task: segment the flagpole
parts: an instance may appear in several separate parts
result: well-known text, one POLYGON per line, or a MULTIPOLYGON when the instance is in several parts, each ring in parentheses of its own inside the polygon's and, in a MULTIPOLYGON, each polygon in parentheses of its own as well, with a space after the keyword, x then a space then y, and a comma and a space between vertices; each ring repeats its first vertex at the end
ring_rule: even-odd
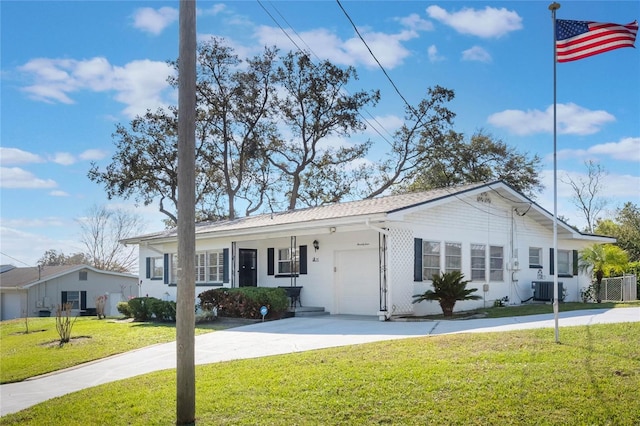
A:
POLYGON ((557 109, 556 86, 556 72, 557 56, 556 41, 557 37, 556 32, 556 12, 560 7, 559 3, 555 2, 547 6, 552 13, 553 31, 553 189, 554 197, 553 220, 553 270, 554 274, 553 297, 553 304, 555 331, 555 342, 559 344, 559 320, 558 316, 559 312, 558 299, 558 241, 557 230, 558 226, 557 213, 557 109))

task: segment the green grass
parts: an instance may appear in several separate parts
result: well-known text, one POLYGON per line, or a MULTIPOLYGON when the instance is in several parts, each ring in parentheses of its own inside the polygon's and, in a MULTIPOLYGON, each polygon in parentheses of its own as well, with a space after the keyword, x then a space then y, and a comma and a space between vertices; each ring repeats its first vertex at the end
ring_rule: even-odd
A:
MULTIPOLYGON (((523 330, 504 333, 466 334, 413 338, 200 366, 196 368, 196 413, 198 425, 495 425, 640 425, 640 400, 637 395, 640 381, 640 322, 562 328, 560 345, 555 343, 550 329, 523 330)), ((48 401, 21 412, 0 418, 0 425, 42 425, 53 424, 76 425, 171 425, 175 423, 176 387, 175 370, 158 372, 92 388, 48 401)))
MULTIPOLYGON (((0 378, 1 383, 13 382, 121 353, 146 346, 174 341, 176 337, 175 324, 168 324, 145 322, 121 322, 110 319, 99 320, 95 317, 79 317, 73 326, 71 335, 72 341, 62 347, 58 346, 59 336, 56 330, 55 318, 28 318, 29 334, 25 333, 26 329, 25 318, 0 322, 0 357, 1 361, 0 378)), ((196 334, 205 333, 224 326, 215 322, 210 324, 197 325, 196 334)))
MULTIPOLYGON (((534 303, 532 304, 507 306, 499 307, 493 307, 486 309, 478 309, 474 311, 462 312, 458 315, 465 316, 475 313, 486 313, 486 318, 499 318, 528 315, 549 314, 553 314, 553 305, 544 303, 534 303)), ((632 302, 613 302, 591 303, 570 302, 557 304, 559 312, 565 312, 582 310, 587 309, 607 309, 631 307, 640 307, 640 299, 632 302)))

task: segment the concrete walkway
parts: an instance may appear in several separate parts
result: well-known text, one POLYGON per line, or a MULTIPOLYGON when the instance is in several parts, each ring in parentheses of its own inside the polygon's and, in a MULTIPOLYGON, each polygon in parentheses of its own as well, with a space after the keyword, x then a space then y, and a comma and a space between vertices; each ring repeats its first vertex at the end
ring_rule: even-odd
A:
MULTIPOLYGON (((553 314, 540 315, 494 319, 452 320, 413 322, 379 322, 376 317, 334 316, 295 318, 254 324, 197 336, 195 351, 196 364, 205 364, 238 359, 253 358, 325 348, 421 336, 475 332, 490 332, 537 328, 554 328, 553 314)), ((173 342, 144 348, 20 382, 0 385, 0 416, 13 413, 47 400, 83 389, 159 370, 176 368, 176 346, 173 342)), ((640 307, 636 308, 600 309, 580 311, 560 312, 559 327, 605 323, 628 322, 640 322, 640 307)), ((548 339, 555 339, 551 331, 548 339)))

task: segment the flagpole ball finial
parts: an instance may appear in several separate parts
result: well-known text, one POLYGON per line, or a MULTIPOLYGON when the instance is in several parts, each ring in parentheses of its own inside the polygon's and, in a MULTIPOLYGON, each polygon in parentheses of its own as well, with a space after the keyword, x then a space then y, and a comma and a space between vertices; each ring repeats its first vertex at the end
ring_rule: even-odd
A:
POLYGON ((559 9, 560 8, 560 4, 556 2, 554 2, 548 6, 549 10, 554 11, 559 9))

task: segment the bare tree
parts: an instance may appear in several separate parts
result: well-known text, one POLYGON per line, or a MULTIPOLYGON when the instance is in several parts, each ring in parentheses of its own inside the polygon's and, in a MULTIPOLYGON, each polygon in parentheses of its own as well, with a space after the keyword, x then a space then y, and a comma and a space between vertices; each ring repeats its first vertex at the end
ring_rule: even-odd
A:
POLYGON ((120 243, 121 240, 142 233, 144 229, 142 217, 122 209, 108 209, 107 207, 94 205, 90 208, 86 217, 77 220, 82 228, 81 240, 85 247, 92 266, 98 269, 117 272, 130 272, 137 263, 137 250, 135 246, 127 247, 120 243))
POLYGON ((574 180, 567 174, 565 178, 560 181, 571 186, 573 193, 572 202, 584 216, 587 224, 585 231, 593 233, 598 218, 608 203, 608 201, 601 195, 604 188, 604 179, 608 173, 600 164, 592 160, 589 160, 584 162, 587 169, 587 173, 585 177, 579 177, 574 180))

